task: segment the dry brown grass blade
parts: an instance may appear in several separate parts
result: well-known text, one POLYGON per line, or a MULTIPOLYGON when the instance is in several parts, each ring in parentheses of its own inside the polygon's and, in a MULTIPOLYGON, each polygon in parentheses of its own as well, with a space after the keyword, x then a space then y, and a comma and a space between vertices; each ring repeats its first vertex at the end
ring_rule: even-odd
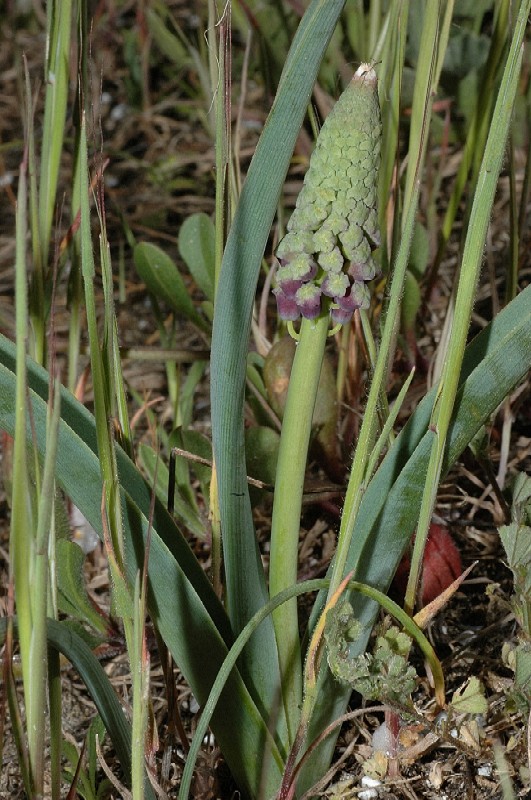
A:
POLYGON ((444 608, 463 582, 478 563, 476 560, 455 580, 440 594, 431 602, 417 613, 413 618, 420 629, 425 629, 430 621, 444 608))

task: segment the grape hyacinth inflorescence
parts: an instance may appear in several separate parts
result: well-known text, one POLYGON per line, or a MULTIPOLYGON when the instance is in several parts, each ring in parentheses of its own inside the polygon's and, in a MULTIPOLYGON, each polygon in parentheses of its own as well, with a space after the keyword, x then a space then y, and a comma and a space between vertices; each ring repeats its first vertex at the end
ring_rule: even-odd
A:
POLYGON ((372 253, 380 243, 377 208, 377 189, 380 154, 381 124, 375 71, 369 64, 362 64, 327 118, 319 134, 296 206, 287 226, 288 231, 277 248, 278 265, 274 292, 280 317, 292 322, 302 316, 313 320, 329 307, 332 320, 336 325, 348 322, 357 308, 369 308, 370 293, 366 283, 375 277, 377 269, 372 253))

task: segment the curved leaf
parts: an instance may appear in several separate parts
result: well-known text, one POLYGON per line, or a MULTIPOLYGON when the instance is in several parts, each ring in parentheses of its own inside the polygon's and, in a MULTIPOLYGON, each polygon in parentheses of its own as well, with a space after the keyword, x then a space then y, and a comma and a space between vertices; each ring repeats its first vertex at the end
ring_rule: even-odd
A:
MULTIPOLYGON (((256 538, 246 477, 243 404, 251 314, 261 262, 285 176, 321 61, 344 4, 344 0, 313 0, 300 23, 283 71, 274 103, 254 154, 238 204, 223 258, 214 314, 211 378, 213 445, 217 469, 226 579, 228 611, 235 633, 239 633, 248 621, 269 599, 256 538)), ((272 622, 268 618, 251 640, 243 656, 245 674, 253 676, 267 707, 278 697, 279 673, 277 650, 272 622)))
MULTIPOLYGON (((275 595, 247 624, 232 646, 213 686, 194 735, 183 774, 178 800, 185 800, 188 795, 193 771, 201 743, 207 731, 211 716, 219 700, 227 677, 250 638, 254 630, 279 607, 291 599, 314 591, 329 587, 329 578, 308 580, 292 586, 275 595)), ((371 587, 352 580, 348 585, 351 590, 370 597, 384 608, 398 620, 410 637, 409 641, 414 640, 425 656, 433 670, 436 683, 444 693, 444 678, 441 666, 430 643, 415 622, 393 601, 385 595, 371 587)))
MULTIPOLYGON (((355 578, 382 591, 387 590, 403 552, 416 526, 433 433, 428 428, 437 390, 436 386, 423 400, 397 438, 366 490, 359 511, 345 570, 355 570, 355 578)), ((448 471, 478 431, 509 393, 528 373, 531 348, 531 285, 508 305, 467 347, 461 372, 453 422, 450 429, 443 471, 448 471)), ((342 713, 349 694, 338 692, 337 686, 327 671, 321 670, 318 702, 308 735, 310 740, 342 713)), ((350 650, 354 656, 364 651, 377 610, 376 604, 354 596, 351 601, 356 617, 364 627, 364 634, 350 650)), ((334 744, 333 738, 313 754, 301 783, 303 787, 311 786, 329 760, 334 744)), ((311 628, 318 618, 326 600, 324 594, 318 598, 312 613, 311 628)))
MULTIPOLYGON (((154 507, 149 565, 148 598, 149 612, 199 703, 204 703, 233 639, 231 627, 223 608, 191 550, 162 504, 157 500, 154 507)), ((273 788, 278 784, 281 766, 281 757, 268 731, 266 722, 238 672, 234 671, 213 722, 213 729, 235 778, 243 790, 251 794, 257 791, 261 775, 261 761, 265 746, 270 746, 272 755, 268 777, 273 788)), ((59 427, 56 475, 58 482, 101 537, 101 506, 102 488, 97 449, 94 417, 63 388, 61 395, 62 416, 59 427)), ((125 544, 125 561, 128 580, 133 582, 144 561, 144 547, 150 513, 151 489, 122 449, 116 446, 116 456, 120 478, 125 544)), ((0 334, 0 427, 12 434, 14 429, 15 355, 14 345, 0 334)), ((28 358, 27 363, 29 391, 38 453, 44 457, 46 406, 48 392, 48 373, 28 358)))

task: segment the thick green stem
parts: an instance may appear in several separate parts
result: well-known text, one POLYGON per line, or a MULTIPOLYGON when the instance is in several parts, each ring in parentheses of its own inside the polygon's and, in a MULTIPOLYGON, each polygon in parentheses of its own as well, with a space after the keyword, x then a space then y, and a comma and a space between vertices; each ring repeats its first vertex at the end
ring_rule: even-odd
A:
MULTIPOLYGON (((276 477, 271 536, 270 571, 270 592, 271 598, 297 581, 298 547, 302 498, 312 420, 328 329, 328 315, 313 321, 303 320, 292 369, 283 421, 276 477)), ((298 722, 302 692, 302 670, 296 600, 294 599, 277 610, 273 615, 282 679, 282 691, 291 744, 298 722)))

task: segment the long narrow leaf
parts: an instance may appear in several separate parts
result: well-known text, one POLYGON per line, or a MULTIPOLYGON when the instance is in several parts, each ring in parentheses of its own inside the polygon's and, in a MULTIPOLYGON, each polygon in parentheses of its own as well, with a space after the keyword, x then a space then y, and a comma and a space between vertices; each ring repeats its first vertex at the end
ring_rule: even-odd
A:
MULTIPOLYGON (((200 567, 164 508, 156 503, 149 575, 158 575, 151 585, 149 607, 173 654, 200 702, 205 702, 231 642, 230 627, 222 609, 200 567), (226 639, 221 641, 214 624, 226 639)), ((436 390, 424 399, 397 439, 368 488, 361 506, 346 569, 357 565, 357 578, 384 591, 387 587, 410 535, 419 506, 423 471, 427 463, 430 434, 427 430, 436 390)), ((526 288, 467 348, 460 380, 460 389, 444 470, 452 464, 507 393, 528 371, 531 348, 531 287, 526 288)), ((101 490, 93 417, 65 391, 61 399, 63 419, 58 440, 58 480, 93 525, 100 529, 99 510, 101 490)), ((259 780, 257 753, 261 753, 267 734, 237 674, 232 676, 211 723, 229 764, 242 787, 251 787, 253 778, 259 780), (250 760, 242 766, 243 757, 250 760)), ((117 456, 122 484, 128 488, 128 496, 124 492, 126 560, 132 575, 143 561, 142 539, 147 526, 151 491, 126 455, 118 449, 117 456)), ((13 343, 0 336, 0 426, 9 432, 14 430, 15 350, 13 343)), ((321 700, 309 734, 320 732, 335 715, 340 713, 348 699, 331 680, 323 680, 321 700)), ((47 391, 47 373, 29 360, 28 375, 37 432, 44 431, 47 391)), ((327 760, 322 750, 316 750, 303 777, 308 786, 327 760)), ((375 612, 373 604, 355 601, 355 610, 367 626, 367 635, 375 612)), ((278 762, 271 761, 271 787, 279 777, 278 762)), ((37 445, 42 455, 44 448, 44 435, 39 433, 37 445)), ((367 638, 363 637, 355 648, 361 653, 367 638)))
POLYGON ((44 773, 43 754, 42 739, 35 734, 42 729, 41 720, 34 717, 34 698, 38 692, 43 693, 44 685, 36 687, 32 661, 32 653, 35 628, 32 603, 32 572, 35 568, 34 507, 35 488, 32 483, 29 470, 31 463, 29 456, 28 437, 30 427, 27 410, 27 379, 25 365, 28 330, 28 311, 26 242, 27 234, 27 186, 28 152, 26 147, 21 164, 17 197, 15 284, 16 330, 16 382, 11 396, 14 413, 14 430, 12 504, 12 515, 10 535, 10 546, 11 576, 14 580, 16 604, 21 628, 20 647, 28 739, 29 771, 32 793, 42 791, 44 773))
MULTIPOLYGON (((204 703, 233 638, 227 617, 207 578, 186 542, 161 503, 157 501, 154 508, 148 583, 148 610, 199 702, 204 703)), ((242 789, 251 795, 257 791, 264 749, 270 748, 272 755, 269 779, 273 790, 279 780, 282 760, 264 721, 239 673, 234 671, 213 722, 213 728, 232 772, 242 789)), ((57 459, 57 481, 101 536, 102 527, 100 510, 102 490, 94 417, 67 392, 63 390, 61 398, 62 417, 59 428, 57 459)), ((144 543, 148 528, 151 489, 121 448, 116 447, 116 456, 120 478, 124 533, 124 560, 128 577, 131 581, 144 561, 144 543)), ((9 340, 0 335, 0 427, 10 433, 14 431, 15 347, 9 340)), ((45 424, 48 374, 28 358, 29 393, 37 436, 36 447, 42 458, 45 448, 45 424)))
MULTIPOLYGON (((34 547, 31 580, 32 624, 31 657, 31 680, 29 697, 30 707, 26 709, 28 724, 28 740, 31 753, 35 754, 41 786, 44 780, 45 733, 47 670, 46 620, 48 599, 49 549, 49 539, 54 509, 55 487, 55 464, 58 428, 60 415, 59 381, 55 378, 49 404, 46 435, 46 447, 42 483, 39 489, 37 527, 34 547)), ((35 774, 35 786, 38 786, 35 774)))
MULTIPOLYGON (((236 635, 267 600, 268 596, 259 550, 256 540, 246 477, 243 414, 246 362, 252 309, 261 262, 289 162, 322 58, 344 4, 344 0, 313 0, 302 20, 292 45, 280 82, 275 100, 249 169, 228 239, 222 264, 214 317, 211 379, 213 443, 218 478, 229 617, 236 635)), ((264 706, 268 709, 278 696, 280 683, 276 646, 272 622, 269 618, 253 637, 244 656, 244 674, 250 676, 264 706)))
MULTIPOLYGON (((356 579, 383 591, 387 590, 403 552, 414 530, 418 515, 433 432, 429 430, 430 417, 437 393, 436 386, 424 399, 399 435, 368 487, 360 507, 346 564, 346 571, 354 569, 356 579)), ((473 341, 465 351, 454 415, 448 438, 448 445, 443 465, 443 474, 449 469, 504 398, 528 373, 531 348, 531 287, 527 287, 473 341)), ((334 719, 342 713, 348 700, 348 694, 341 692, 327 671, 323 670, 320 676, 319 701, 308 734, 309 740, 316 736, 334 719)), ((377 609, 374 603, 354 596, 351 601, 357 618, 365 626, 365 633, 352 648, 352 655, 364 652, 377 609)), ((312 785, 329 763, 334 744, 333 737, 313 753, 300 784, 306 788, 312 785)), ((323 593, 316 602, 310 625, 314 625, 323 607, 325 598, 323 593)))
POLYGON ((51 0, 48 4, 48 28, 50 35, 48 55, 45 67, 46 73, 46 96, 41 157, 41 177, 39 191, 39 230, 42 264, 42 269, 46 271, 49 250, 50 236, 56 199, 56 192, 63 141, 68 96, 70 41, 73 0, 51 0))
MULTIPOLYGON (((81 637, 65 624, 48 618, 46 630, 48 641, 53 649, 63 654, 72 664, 81 677, 95 704, 112 741, 127 780, 131 773, 131 726, 125 716, 119 700, 106 673, 96 657, 81 637)), ((4 641, 7 629, 7 619, 0 619, 0 644, 4 641)), ((156 800, 150 784, 146 780, 145 787, 145 794, 148 800, 156 800)), ((18 625, 15 619, 14 634, 18 636, 18 625)))
MULTIPOLYGON (((274 596, 247 624, 238 637, 228 654, 224 664, 213 686, 192 742, 183 774, 178 800, 186 800, 189 792, 193 771, 201 743, 207 731, 210 719, 218 702, 228 675, 236 662, 243 649, 247 644, 254 630, 270 615, 277 609, 290 600, 304 594, 328 588, 330 579, 310 579, 299 584, 295 583, 274 596)), ((421 649, 433 670, 436 688, 444 697, 444 678, 441 666, 430 643, 415 622, 393 601, 385 595, 372 587, 354 581, 349 583, 349 589, 369 597, 378 603, 400 623, 411 638, 421 649)))
POLYGON ((524 0, 521 5, 497 100, 472 206, 462 259, 450 340, 441 378, 439 395, 430 426, 436 433, 432 443, 430 458, 411 561, 411 568, 405 596, 405 607, 409 612, 413 610, 424 548, 436 499, 448 431, 458 388, 458 378, 464 353, 476 290, 481 268, 483 248, 486 242, 487 230, 507 139, 523 56, 522 44, 531 5, 531 0, 524 0))

